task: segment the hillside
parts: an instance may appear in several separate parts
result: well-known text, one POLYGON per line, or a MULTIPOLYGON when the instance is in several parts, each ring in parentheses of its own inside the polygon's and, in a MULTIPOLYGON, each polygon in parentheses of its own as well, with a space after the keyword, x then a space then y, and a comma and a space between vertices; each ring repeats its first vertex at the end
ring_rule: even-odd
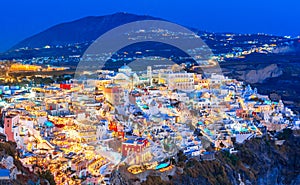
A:
POLYGON ((116 13, 111 15, 101 16, 92 16, 86 17, 73 21, 59 24, 49 28, 22 41, 17 44, 10 49, 13 50, 23 48, 41 48, 47 45, 53 46, 60 45, 67 45, 77 43, 90 42, 94 40, 107 31, 113 28, 133 21, 146 20, 152 20, 159 19, 149 16, 137 15, 126 13, 116 13))
MULTIPOLYGON (((135 176, 132 176, 125 173, 120 173, 116 172, 114 175, 114 182, 119 182, 120 178, 122 181, 121 185, 136 184, 148 185, 152 184, 173 185, 191 185, 195 184, 210 185, 238 185, 242 182, 246 185, 296 185, 300 183, 300 155, 300 140, 299 131, 292 131, 287 129, 282 133, 278 135, 277 139, 284 139, 285 141, 283 145, 276 145, 274 140, 270 140, 270 138, 257 138, 250 140, 243 144, 234 146, 238 150, 238 154, 229 154, 229 152, 221 151, 216 154, 216 160, 210 161, 202 161, 196 158, 188 159, 181 153, 178 154, 175 169, 171 172, 159 173, 153 172, 145 175, 141 175, 145 180, 141 180, 135 176)), ((122 169, 119 171, 126 170, 127 169, 122 169)))
MULTIPOLYGON (((272 93, 276 93, 285 101, 284 103, 298 112, 300 111, 299 90, 299 73, 300 69, 299 65, 300 57, 300 40, 296 38, 289 38, 265 34, 212 33, 201 31, 197 29, 191 29, 202 38, 216 56, 222 56, 224 60, 220 65, 225 75, 249 83, 258 88, 259 93, 268 95, 272 93), (274 45, 277 47, 271 52, 253 53, 243 56, 244 58, 228 58, 224 57, 228 54, 234 55, 242 51, 248 51, 265 46, 274 45)), ((137 15, 126 13, 118 13, 114 14, 101 16, 91 16, 68 22, 56 25, 37 34, 25 39, 4 53, 0 53, 0 60, 7 60, 18 59, 29 65, 37 61, 44 65, 68 66, 75 69, 82 55, 94 40, 107 31, 118 26, 134 21, 145 20, 161 20, 163 19, 142 15, 137 15), (47 44, 51 47, 44 48, 47 44)), ((158 43, 151 44, 147 43, 141 43, 137 45, 131 46, 125 48, 128 55, 123 56, 124 52, 118 52, 119 62, 114 62, 123 66, 125 56, 134 59, 137 51, 142 53, 146 56, 159 56, 168 58, 174 56, 171 60, 181 57, 182 53, 166 47, 158 43)), ((115 70, 117 65, 112 65, 108 65, 115 70)))

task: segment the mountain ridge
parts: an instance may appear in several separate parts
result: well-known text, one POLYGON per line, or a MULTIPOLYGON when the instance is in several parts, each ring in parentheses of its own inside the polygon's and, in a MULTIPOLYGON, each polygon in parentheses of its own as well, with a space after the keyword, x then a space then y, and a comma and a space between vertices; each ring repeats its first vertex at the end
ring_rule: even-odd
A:
POLYGON ((145 15, 137 15, 129 13, 122 12, 118 12, 113 14, 100 16, 88 16, 75 20, 57 24, 48 28, 21 41, 9 49, 8 51, 14 50, 22 48, 41 48, 47 45, 53 46, 60 45, 65 45, 84 42, 90 42, 98 38, 99 36, 113 28, 130 22, 144 20, 161 20, 163 19, 145 15))

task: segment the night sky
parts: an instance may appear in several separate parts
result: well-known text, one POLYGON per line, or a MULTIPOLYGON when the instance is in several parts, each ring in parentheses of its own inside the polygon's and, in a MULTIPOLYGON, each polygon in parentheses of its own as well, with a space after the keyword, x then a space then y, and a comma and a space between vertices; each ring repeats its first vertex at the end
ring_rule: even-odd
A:
POLYGON ((0 51, 4 51, 8 49, 19 41, 54 25, 60 23, 73 20, 87 16, 104 15, 119 12, 125 12, 143 15, 149 15, 166 19, 178 23, 182 25, 194 27, 203 30, 215 32, 257 33, 266 33, 278 35, 287 35, 296 36, 300 35, 300 0, 206 0, 47 0, 1 0, 0 5, 0 51))

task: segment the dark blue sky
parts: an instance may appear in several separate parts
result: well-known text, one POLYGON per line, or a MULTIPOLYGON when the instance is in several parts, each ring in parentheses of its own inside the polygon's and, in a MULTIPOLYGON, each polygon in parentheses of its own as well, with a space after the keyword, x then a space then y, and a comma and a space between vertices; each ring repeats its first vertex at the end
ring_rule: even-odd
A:
POLYGON ((138 14, 146 14, 166 19, 183 25, 190 26, 204 30, 218 32, 263 33, 267 33, 279 35, 289 35, 296 36, 300 35, 300 0, 201 0, 47 0, 4 0, 0 2, 0 52, 8 49, 19 41, 25 38, 56 24, 77 19, 83 17, 91 15, 100 15, 111 14, 117 12, 126 12, 138 14))

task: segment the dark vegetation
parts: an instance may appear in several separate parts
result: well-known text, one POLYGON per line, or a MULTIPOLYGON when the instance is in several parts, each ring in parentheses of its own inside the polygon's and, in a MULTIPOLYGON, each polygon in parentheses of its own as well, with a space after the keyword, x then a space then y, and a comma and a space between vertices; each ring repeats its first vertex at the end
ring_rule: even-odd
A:
POLYGON ((181 153, 178 154, 178 162, 176 166, 183 169, 183 173, 172 176, 168 181, 162 181, 160 177, 149 176, 143 184, 151 184, 158 181, 161 184, 187 184, 220 185, 224 185, 239 184, 239 175, 244 184, 282 184, 286 185, 295 184, 299 184, 300 164, 300 138, 298 133, 289 129, 285 129, 282 133, 277 136, 277 139, 284 139, 286 140, 283 145, 276 145, 274 140, 269 137, 265 138, 256 138, 246 142, 244 144, 235 146, 239 152, 236 154, 231 154, 226 151, 222 151, 218 152, 214 161, 200 161, 198 158, 188 159, 181 153))

